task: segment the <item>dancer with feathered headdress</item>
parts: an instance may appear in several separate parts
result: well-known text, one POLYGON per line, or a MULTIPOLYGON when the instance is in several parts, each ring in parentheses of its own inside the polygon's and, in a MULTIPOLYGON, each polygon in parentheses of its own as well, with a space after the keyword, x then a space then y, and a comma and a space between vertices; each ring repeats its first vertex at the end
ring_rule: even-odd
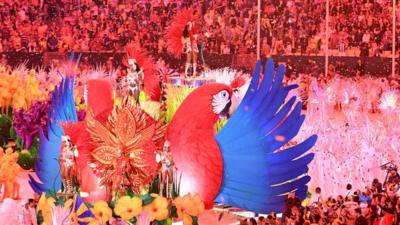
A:
POLYGON ((181 56, 182 52, 186 54, 185 77, 188 77, 188 71, 191 65, 193 69, 193 77, 196 77, 197 61, 197 56, 199 52, 198 42, 199 38, 199 31, 196 26, 197 15, 197 11, 192 9, 185 9, 175 15, 170 24, 167 28, 166 39, 167 40, 168 52, 172 55, 177 58, 181 56))
POLYGON ((160 79, 155 70, 156 64, 154 60, 145 49, 141 48, 139 44, 131 43, 126 46, 126 55, 123 60, 123 64, 127 67, 127 75, 124 83, 126 84, 128 94, 133 95, 138 101, 140 92, 143 88, 144 93, 153 101, 159 101, 161 93, 160 83, 160 79))

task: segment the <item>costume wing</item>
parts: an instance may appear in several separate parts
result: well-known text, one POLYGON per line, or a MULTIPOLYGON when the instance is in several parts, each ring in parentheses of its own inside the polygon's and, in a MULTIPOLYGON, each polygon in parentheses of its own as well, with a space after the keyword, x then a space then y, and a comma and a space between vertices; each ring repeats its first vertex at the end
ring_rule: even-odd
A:
POLYGON ((77 117, 74 100, 74 80, 72 77, 66 76, 61 82, 59 86, 56 87, 51 96, 51 105, 49 109, 49 123, 47 129, 47 138, 43 130, 40 131, 40 135, 38 159, 35 164, 35 172, 40 181, 36 181, 32 176, 29 176, 29 182, 34 191, 40 194, 43 192, 52 191, 56 192, 61 189, 60 161, 59 163, 61 144, 61 137, 65 134, 60 123, 65 122, 77 122, 77 117))
POLYGON ((215 136, 220 147, 224 163, 224 174, 220 192, 215 201, 260 213, 278 212, 282 211, 287 192, 294 191, 299 198, 304 199, 307 193, 307 184, 311 179, 306 174, 308 170, 308 165, 315 155, 311 153, 304 155, 315 143, 317 139, 315 135, 295 146, 282 150, 282 146, 289 142, 298 132, 305 118, 301 113, 301 103, 297 103, 294 108, 295 96, 285 103, 285 99, 289 91, 297 86, 282 87, 282 82, 284 75, 284 66, 280 65, 275 76, 274 72, 274 60, 267 60, 263 79, 260 83, 260 74, 261 62, 256 64, 248 91, 238 108, 221 131, 215 136))

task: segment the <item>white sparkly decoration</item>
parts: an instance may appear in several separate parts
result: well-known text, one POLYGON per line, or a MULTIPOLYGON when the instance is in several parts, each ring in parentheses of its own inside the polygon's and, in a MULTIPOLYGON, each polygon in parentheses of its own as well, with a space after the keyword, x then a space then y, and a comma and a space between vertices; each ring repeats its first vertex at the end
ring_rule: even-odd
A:
POLYGON ((365 78, 355 81, 348 78, 339 78, 324 84, 315 82, 309 90, 309 103, 305 113, 306 119, 298 135, 294 140, 300 143, 313 134, 318 134, 318 140, 312 150, 315 154, 315 159, 311 162, 309 173, 311 177, 310 190, 321 187, 325 195, 335 196, 339 194, 346 195, 346 184, 351 183, 354 191, 358 189, 364 190, 366 186, 370 186, 374 178, 378 178, 380 182, 384 180, 386 171, 380 170, 380 165, 393 160, 400 167, 400 125, 400 118, 398 114, 398 94, 392 91, 382 91, 383 90, 390 90, 390 86, 379 79, 365 78), (372 105, 379 105, 380 110, 373 110, 372 105), (338 102, 342 106, 339 110, 337 106, 338 102), (384 93, 381 99, 378 98, 382 92, 384 93))
POLYGON ((398 99, 399 98, 398 95, 399 95, 398 91, 392 90, 388 90, 382 94, 382 96, 380 100, 379 108, 382 110, 396 110, 398 99))

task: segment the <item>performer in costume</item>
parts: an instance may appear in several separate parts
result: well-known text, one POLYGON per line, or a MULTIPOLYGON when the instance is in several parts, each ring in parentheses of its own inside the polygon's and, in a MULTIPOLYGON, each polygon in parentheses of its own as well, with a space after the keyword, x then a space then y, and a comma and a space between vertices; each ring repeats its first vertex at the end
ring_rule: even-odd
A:
POLYGON ((181 10, 172 18, 170 23, 166 29, 165 39, 168 47, 167 50, 169 54, 178 59, 182 56, 182 53, 186 54, 186 60, 184 76, 187 77, 189 68, 192 63, 193 67, 193 77, 197 76, 196 75, 197 63, 197 57, 199 52, 198 43, 199 39, 199 35, 198 29, 196 29, 195 23, 198 19, 197 11, 191 8, 181 10))
POLYGON ((164 143, 163 149, 162 151, 157 153, 156 156, 156 160, 160 165, 159 177, 160 179, 160 189, 159 194, 162 195, 163 193, 164 188, 166 187, 166 196, 164 197, 171 198, 172 198, 172 192, 171 194, 172 188, 174 169, 174 164, 170 150, 170 144, 168 140, 164 143))
POLYGON ((140 68, 135 59, 129 59, 127 63, 131 66, 127 68, 126 86, 127 84, 127 95, 132 96, 133 96, 137 103, 139 103, 139 98, 140 92, 142 88, 143 82, 143 76, 144 78, 143 70, 144 69, 140 68))
POLYGON ((161 96, 160 79, 155 70, 156 64, 154 60, 147 51, 143 48, 137 43, 131 43, 126 46, 126 55, 123 60, 123 65, 127 67, 127 73, 124 86, 125 85, 127 90, 129 94, 133 95, 138 101, 140 92, 144 92, 146 97, 153 101, 159 101, 161 96))
POLYGON ((61 164, 61 175, 64 188, 64 193, 69 195, 70 194, 74 194, 73 180, 77 177, 76 174, 77 170, 76 169, 75 157, 78 157, 79 154, 77 149, 76 146, 73 146, 71 140, 69 136, 63 136, 62 139, 62 148, 60 160, 61 164))
POLYGON ((198 39, 198 35, 196 31, 193 27, 193 22, 189 21, 184 28, 183 33, 183 38, 184 52, 186 55, 185 73, 185 77, 188 77, 188 71, 191 64, 192 64, 193 72, 193 77, 196 77, 197 61, 197 57, 199 52, 198 43, 197 44, 198 39))

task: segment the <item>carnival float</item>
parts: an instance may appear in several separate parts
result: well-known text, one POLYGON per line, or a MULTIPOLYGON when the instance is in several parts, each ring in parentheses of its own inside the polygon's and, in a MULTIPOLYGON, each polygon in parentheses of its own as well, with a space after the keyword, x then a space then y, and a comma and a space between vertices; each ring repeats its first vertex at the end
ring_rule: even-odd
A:
POLYGON ((101 69, 84 73, 78 72, 80 56, 72 53, 63 66, 49 70, 27 70, 22 66, 11 71, 1 67, 0 87, 2 91, 0 98, 3 145, 6 149, 1 156, 0 166, 2 175, 0 185, 4 185, 5 189, 0 200, 7 198, 19 199, 19 185, 16 178, 23 168, 30 171, 27 178, 30 187, 39 199, 37 210, 38 216, 45 225, 68 224, 105 224, 112 219, 127 224, 147 225, 152 224, 169 224, 182 220, 184 225, 198 224, 199 215, 219 204, 259 213, 281 212, 288 194, 293 193, 300 199, 306 199, 309 181, 308 166, 315 156, 309 151, 317 141, 316 135, 312 135, 297 144, 290 142, 298 133, 305 119, 302 113, 302 105, 295 96, 287 98, 288 94, 298 85, 282 85, 285 69, 283 65, 276 66, 272 58, 263 65, 258 60, 251 75, 227 68, 214 70, 206 70, 199 80, 195 78, 197 56, 201 49, 192 48, 198 36, 195 32, 195 15, 188 9, 177 16, 166 35, 170 45, 171 55, 178 56, 183 47, 187 57, 185 74, 189 79, 178 77, 161 61, 156 62, 138 43, 127 44, 126 55, 121 63, 127 75, 119 78, 111 71, 106 72, 101 69), (193 69, 192 77, 187 74, 190 65, 193 69), (182 42, 182 30, 187 30, 182 42))

